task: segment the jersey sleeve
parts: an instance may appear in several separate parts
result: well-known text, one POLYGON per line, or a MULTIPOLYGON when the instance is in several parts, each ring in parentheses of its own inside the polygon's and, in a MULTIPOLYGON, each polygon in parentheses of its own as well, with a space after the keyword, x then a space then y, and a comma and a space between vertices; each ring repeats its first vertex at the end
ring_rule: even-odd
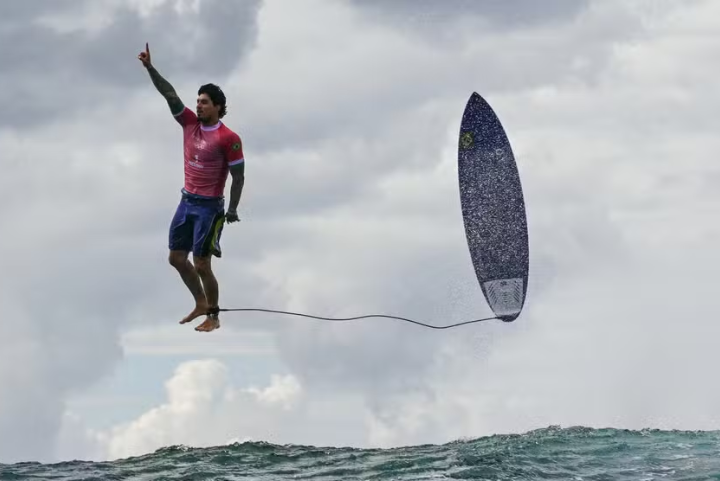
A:
POLYGON ((175 115, 174 118, 181 126, 185 127, 192 124, 197 122, 197 117, 195 113, 190 109, 186 106, 180 113, 175 115))
POLYGON ((244 162, 244 158, 242 142, 238 134, 233 132, 228 135, 224 144, 224 152, 226 160, 229 166, 240 164, 244 162))

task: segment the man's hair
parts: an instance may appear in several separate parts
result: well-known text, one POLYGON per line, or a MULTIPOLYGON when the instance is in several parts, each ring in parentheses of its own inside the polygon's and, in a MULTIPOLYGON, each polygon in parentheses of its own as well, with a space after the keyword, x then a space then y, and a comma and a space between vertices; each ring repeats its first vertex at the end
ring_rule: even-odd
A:
POLYGON ((223 118, 227 114, 226 99, 225 95, 220 87, 212 83, 208 83, 200 87, 198 91, 198 95, 207 94, 210 98, 214 105, 220 105, 219 118, 223 118))

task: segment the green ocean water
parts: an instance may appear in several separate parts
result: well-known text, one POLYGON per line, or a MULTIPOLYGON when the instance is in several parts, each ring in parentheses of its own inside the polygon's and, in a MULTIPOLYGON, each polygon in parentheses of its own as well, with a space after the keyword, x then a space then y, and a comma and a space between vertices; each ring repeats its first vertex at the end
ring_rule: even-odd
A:
POLYGON ((551 427, 516 435, 499 435, 453 442, 441 445, 426 445, 387 449, 363 449, 270 444, 252 442, 208 448, 167 447, 147 455, 109 462, 70 461, 56 464, 22 463, 0 466, 0 480, 154 480, 431 480, 443 479, 464 480, 646 480, 720 480, 720 432, 691 431, 630 430, 551 427))

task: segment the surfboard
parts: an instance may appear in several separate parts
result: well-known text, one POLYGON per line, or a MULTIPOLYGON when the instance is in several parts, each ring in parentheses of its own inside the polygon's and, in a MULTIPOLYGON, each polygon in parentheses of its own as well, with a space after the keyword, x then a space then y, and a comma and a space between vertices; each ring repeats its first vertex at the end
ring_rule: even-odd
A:
POLYGON ((521 182, 513 151, 503 126, 488 102, 474 91, 466 103, 460 127, 458 151, 458 167, 459 189, 464 227, 473 267, 482 291, 489 306, 497 317, 506 322, 514 321, 521 313, 526 300, 529 269, 529 250, 526 212, 521 182))

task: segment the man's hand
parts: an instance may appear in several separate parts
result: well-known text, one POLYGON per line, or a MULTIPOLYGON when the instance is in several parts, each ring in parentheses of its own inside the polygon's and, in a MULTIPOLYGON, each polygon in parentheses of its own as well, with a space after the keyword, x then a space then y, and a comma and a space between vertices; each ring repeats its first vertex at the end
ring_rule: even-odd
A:
POLYGON ((230 223, 237 222, 240 220, 236 211, 234 210, 228 210, 225 217, 227 223, 230 223))
POLYGON ((148 68, 152 65, 151 62, 151 57, 150 55, 148 43, 146 41, 146 47, 144 52, 140 52, 139 56, 138 54, 138 59, 142 62, 145 67, 148 68))
POLYGON ((185 107, 183 103, 170 83, 162 77, 152 65, 148 42, 146 45, 145 51, 139 53, 138 58, 147 70, 154 85, 161 94, 166 100, 171 112, 175 117, 183 111, 185 107))

